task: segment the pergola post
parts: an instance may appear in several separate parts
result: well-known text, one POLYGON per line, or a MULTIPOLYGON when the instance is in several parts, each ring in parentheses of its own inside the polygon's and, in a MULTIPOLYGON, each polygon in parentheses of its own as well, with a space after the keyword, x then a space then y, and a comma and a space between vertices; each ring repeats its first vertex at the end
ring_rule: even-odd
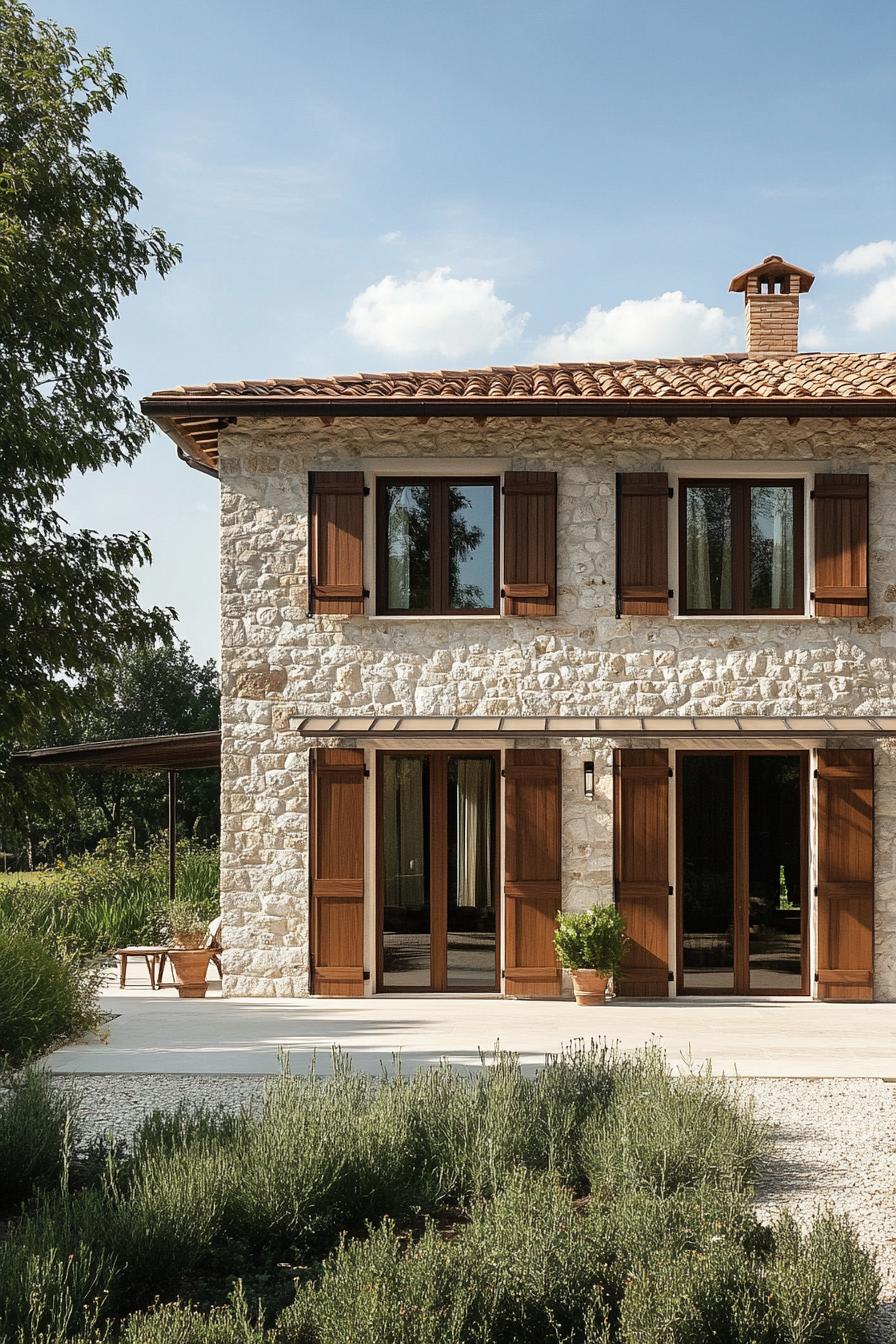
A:
POLYGON ((177 794, 177 771, 169 768, 168 775, 168 892, 169 900, 174 900, 176 893, 176 845, 177 841, 176 828, 177 794))

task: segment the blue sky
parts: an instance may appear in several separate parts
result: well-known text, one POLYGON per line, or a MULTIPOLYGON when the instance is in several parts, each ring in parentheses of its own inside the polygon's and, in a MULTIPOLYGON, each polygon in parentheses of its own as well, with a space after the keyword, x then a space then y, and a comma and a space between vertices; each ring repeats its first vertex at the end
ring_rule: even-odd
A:
MULTIPOLYGON (((108 43, 128 84, 129 98, 96 125, 95 141, 118 152, 144 196, 143 217, 183 245, 184 261, 165 282, 150 281, 125 307, 115 333, 117 357, 131 375, 135 394, 188 382, 305 374, 685 353, 742 348, 742 300, 726 291, 730 276, 772 251, 818 273, 801 318, 802 347, 871 350, 896 348, 895 5, 870 0, 851 12, 840 0, 721 6, 715 3, 457 0, 448 7, 419 0, 293 0, 154 0, 151 5, 102 0, 35 0, 38 14, 75 26, 83 49, 108 43)), ((63 509, 73 525, 148 531, 155 560, 143 583, 144 599, 176 607, 180 631, 200 657, 217 655, 217 486, 179 464, 170 443, 157 434, 134 467, 71 481, 63 509)))

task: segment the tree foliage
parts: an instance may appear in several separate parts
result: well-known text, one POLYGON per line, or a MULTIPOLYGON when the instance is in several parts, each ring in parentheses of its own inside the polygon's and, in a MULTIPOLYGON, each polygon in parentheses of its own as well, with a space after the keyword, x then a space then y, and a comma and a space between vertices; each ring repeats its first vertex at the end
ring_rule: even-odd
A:
POLYGON ((125 93, 107 48, 82 56, 73 30, 37 20, 20 0, 0 0, 0 679, 0 738, 24 734, 67 708, 83 678, 102 679, 112 671, 123 650, 138 642, 170 637, 170 612, 139 607, 136 568, 150 558, 144 534, 105 535, 70 529, 55 507, 68 475, 133 461, 151 428, 129 397, 127 375, 114 363, 109 330, 122 302, 152 270, 164 277, 180 255, 159 229, 143 229, 133 219, 141 198, 116 156, 93 147, 90 125, 125 93))
MULTIPOLYGON (((64 771, 13 766, 0 773, 0 847, 13 856, 12 866, 51 861, 58 856, 93 849, 100 839, 120 836, 142 846, 167 825, 167 788, 165 771, 117 772, 87 769, 64 771)), ((82 710, 65 722, 46 720, 37 740, 43 745, 212 730, 219 726, 219 696, 217 672, 213 660, 198 665, 185 642, 132 648, 121 662, 110 684, 93 685, 82 710)), ((203 839, 216 837, 219 829, 218 770, 182 771, 178 785, 178 833, 203 839)))

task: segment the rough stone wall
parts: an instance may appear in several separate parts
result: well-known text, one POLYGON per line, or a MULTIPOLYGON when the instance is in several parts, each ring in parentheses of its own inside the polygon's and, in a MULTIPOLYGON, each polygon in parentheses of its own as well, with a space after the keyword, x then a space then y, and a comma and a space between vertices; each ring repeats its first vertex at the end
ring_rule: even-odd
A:
MULTIPOLYGON (((222 893, 226 941, 225 988, 230 993, 278 995, 308 992, 307 820, 308 746, 290 729, 289 718, 320 713, 367 714, 896 714, 896 563, 896 459, 887 422, 748 420, 619 421, 565 420, 430 420, 361 420, 246 421, 221 433, 222 729, 222 893), (871 617, 867 619, 614 618, 615 527, 614 475, 617 470, 659 470, 682 458, 708 462, 735 460, 805 463, 835 470, 869 470, 871 477, 871 617), (387 619, 307 616, 307 472, 312 469, 379 469, 382 458, 428 459, 445 471, 445 458, 496 458, 511 468, 558 470, 558 616, 540 622, 519 618, 387 619)), ((564 904, 573 907, 610 895, 612 838, 609 745, 573 742, 564 751, 564 904), (592 744, 599 763, 594 804, 581 799, 581 760, 592 744)), ((877 993, 896 998, 896 753, 884 744, 878 748, 877 993)))

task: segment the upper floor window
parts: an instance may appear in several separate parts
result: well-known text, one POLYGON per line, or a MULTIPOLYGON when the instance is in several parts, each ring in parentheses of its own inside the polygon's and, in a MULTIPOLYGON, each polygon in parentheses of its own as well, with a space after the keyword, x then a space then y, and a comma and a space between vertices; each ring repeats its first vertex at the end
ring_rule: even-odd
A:
POLYGON ((445 478, 405 477, 377 480, 377 605, 380 615, 436 615, 497 612, 499 481, 488 478, 445 478))
POLYGON ((679 560, 681 595, 680 614, 795 615, 804 613, 803 485, 802 480, 705 479, 681 481, 679 500, 679 560))

